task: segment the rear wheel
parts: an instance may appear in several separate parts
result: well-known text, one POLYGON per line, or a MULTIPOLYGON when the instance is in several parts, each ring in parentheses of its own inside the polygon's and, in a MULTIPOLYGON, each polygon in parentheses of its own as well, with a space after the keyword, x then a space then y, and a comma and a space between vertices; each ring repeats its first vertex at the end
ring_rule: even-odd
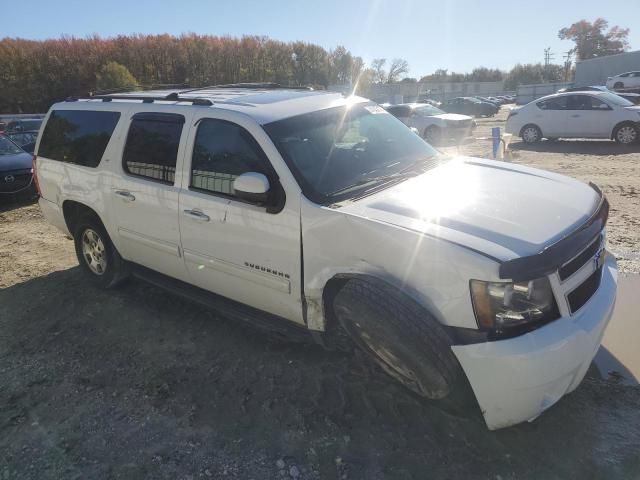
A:
POLYGON ((541 140, 542 134, 541 130, 536 125, 528 124, 530 125, 525 125, 522 129, 521 133, 521 137, 525 143, 535 143, 541 140))
MULTIPOLYGON (((455 391, 457 400, 463 396, 457 394, 466 390, 462 387, 464 375, 451 349, 452 340, 443 327, 417 304, 383 282, 352 279, 337 294, 333 303, 335 314, 342 327, 358 347, 363 351, 389 375, 403 385, 422 397, 433 399, 439 399, 450 396, 455 391)), ((465 392, 464 398, 469 399, 465 392)))
POLYGON ((640 136, 638 128, 631 123, 627 123, 616 126, 613 133, 613 137, 615 141, 621 144, 630 144, 636 142, 640 136))
POLYGON ((115 286, 127 277, 128 271, 126 263, 119 254, 113 245, 106 231, 101 223, 90 215, 81 219, 77 224, 74 230, 74 239, 76 254, 81 268, 88 278, 94 285, 104 288, 109 288, 115 286))

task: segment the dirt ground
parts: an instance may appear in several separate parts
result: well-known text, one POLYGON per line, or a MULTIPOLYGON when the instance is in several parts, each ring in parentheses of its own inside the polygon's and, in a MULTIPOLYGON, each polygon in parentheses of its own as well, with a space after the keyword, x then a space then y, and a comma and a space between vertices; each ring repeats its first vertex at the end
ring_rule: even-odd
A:
MULTIPOLYGON (((476 410, 458 415, 436 403, 422 401, 371 369, 357 356, 327 352, 313 345, 281 343, 137 280, 111 291, 99 291, 85 284, 77 266, 71 242, 45 222, 34 204, 0 206, 0 479, 280 479, 445 479, 456 478, 503 479, 640 479, 640 389, 601 379, 592 369, 581 386, 532 423, 490 433, 476 410)), ((527 149, 516 143, 517 162, 540 166, 598 183, 611 199, 610 243, 625 270, 638 272, 640 226, 640 146, 625 150, 605 142, 559 142, 527 149)), ((487 155, 489 142, 463 146, 460 152, 487 155)), ((485 135, 501 119, 480 120, 477 135, 485 135)))

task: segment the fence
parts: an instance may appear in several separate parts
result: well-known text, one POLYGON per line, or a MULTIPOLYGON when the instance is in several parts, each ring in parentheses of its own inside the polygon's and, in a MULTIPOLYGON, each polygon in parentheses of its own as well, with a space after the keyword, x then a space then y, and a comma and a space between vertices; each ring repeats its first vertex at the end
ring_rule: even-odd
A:
POLYGON ((558 89, 569 87, 574 84, 570 82, 560 82, 556 83, 535 84, 527 85, 520 85, 517 89, 517 93, 516 104, 521 105, 526 104, 541 97, 552 94, 557 92, 558 89))

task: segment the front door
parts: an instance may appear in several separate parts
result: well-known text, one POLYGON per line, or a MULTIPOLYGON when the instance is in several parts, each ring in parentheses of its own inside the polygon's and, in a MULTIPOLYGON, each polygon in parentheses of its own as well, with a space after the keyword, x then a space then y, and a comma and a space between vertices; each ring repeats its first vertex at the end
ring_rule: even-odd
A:
POLYGON ((567 130, 568 136, 579 138, 610 138, 615 118, 615 114, 611 107, 595 95, 576 94, 568 96, 567 111, 567 130))
POLYGON ((185 280, 187 276, 180 248, 179 222, 178 218, 179 188, 175 179, 176 165, 183 152, 186 139, 185 116, 172 113, 153 113, 140 111, 143 105, 134 107, 124 149, 112 185, 111 198, 117 231, 117 246, 124 258, 178 279, 185 280))
POLYGON ((255 134, 264 142, 270 142, 261 127, 243 119, 221 112, 227 118, 195 117, 185 161, 179 206, 180 229, 185 261, 192 283, 220 295, 297 322, 302 322, 301 287, 301 256, 299 202, 298 198, 285 198, 276 173, 255 134), (235 195, 233 183, 237 176, 249 172, 257 172, 266 175, 270 183, 271 199, 266 205, 242 200, 235 195))

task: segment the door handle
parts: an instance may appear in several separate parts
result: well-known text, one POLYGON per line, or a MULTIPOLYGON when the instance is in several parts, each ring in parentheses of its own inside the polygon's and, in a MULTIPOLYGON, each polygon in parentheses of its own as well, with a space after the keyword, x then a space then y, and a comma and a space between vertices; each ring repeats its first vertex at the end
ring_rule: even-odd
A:
POLYGON ((188 209, 183 211, 184 214, 194 219, 202 221, 210 221, 210 217, 202 212, 198 210, 188 210, 188 209))
POLYGON ((570 116, 573 118, 578 118, 582 115, 578 114, 574 114, 570 116))
POLYGON ((131 192, 124 190, 116 190, 114 193, 122 198, 127 201, 135 201, 135 197, 131 192))

